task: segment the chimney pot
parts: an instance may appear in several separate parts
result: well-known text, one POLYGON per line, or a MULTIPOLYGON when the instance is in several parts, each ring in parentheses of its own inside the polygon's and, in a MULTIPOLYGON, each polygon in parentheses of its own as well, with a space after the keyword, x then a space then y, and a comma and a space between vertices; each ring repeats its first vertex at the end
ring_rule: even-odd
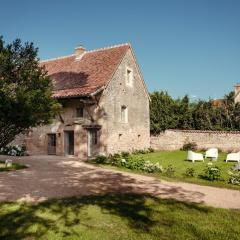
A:
POLYGON ((84 53, 86 49, 81 45, 80 45, 75 48, 75 52, 76 58, 78 58, 84 53))

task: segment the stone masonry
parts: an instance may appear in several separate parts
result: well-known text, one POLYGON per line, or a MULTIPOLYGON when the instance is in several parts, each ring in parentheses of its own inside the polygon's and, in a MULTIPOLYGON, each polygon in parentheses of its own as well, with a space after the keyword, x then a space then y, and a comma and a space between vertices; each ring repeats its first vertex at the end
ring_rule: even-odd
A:
POLYGON ((151 136, 151 147, 157 150, 177 150, 181 149, 184 144, 190 142, 195 142, 199 149, 207 149, 212 147, 216 147, 224 151, 231 152, 236 152, 240 151, 240 132, 213 131, 189 130, 166 130, 166 131, 156 136, 151 136))

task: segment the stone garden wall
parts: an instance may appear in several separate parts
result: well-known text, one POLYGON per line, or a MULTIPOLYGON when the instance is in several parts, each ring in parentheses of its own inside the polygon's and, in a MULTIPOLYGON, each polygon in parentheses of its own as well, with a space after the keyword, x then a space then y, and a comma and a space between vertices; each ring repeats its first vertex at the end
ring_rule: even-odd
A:
POLYGON ((206 149, 212 147, 216 147, 224 151, 240 151, 240 131, 236 132, 216 131, 189 130, 166 130, 166 131, 156 136, 151 136, 151 147, 157 150, 177 150, 181 148, 186 143, 191 142, 195 142, 199 149, 206 149))

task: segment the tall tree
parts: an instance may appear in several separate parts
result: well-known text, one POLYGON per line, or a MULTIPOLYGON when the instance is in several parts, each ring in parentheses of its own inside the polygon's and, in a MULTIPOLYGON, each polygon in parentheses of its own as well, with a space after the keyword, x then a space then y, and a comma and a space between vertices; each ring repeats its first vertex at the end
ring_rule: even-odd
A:
POLYGON ((174 113, 175 103, 173 99, 166 92, 160 91, 162 92, 153 92, 151 95, 150 114, 151 132, 154 134, 169 128, 175 128, 176 126, 176 119, 174 113))
POLYGON ((22 44, 20 40, 18 39, 9 44, 5 44, 2 37, 0 37, 0 148, 5 146, 11 142, 15 137, 17 135, 25 132, 31 128, 43 124, 48 124, 58 111, 60 107, 57 101, 52 98, 52 84, 51 80, 48 76, 46 70, 40 66, 37 56, 38 49, 34 47, 33 43, 28 43, 22 44))
POLYGON ((174 102, 176 102, 175 111, 175 116, 177 119, 177 128, 182 129, 191 129, 193 124, 192 113, 192 107, 190 103, 190 101, 188 95, 185 95, 182 99, 178 99, 174 102))

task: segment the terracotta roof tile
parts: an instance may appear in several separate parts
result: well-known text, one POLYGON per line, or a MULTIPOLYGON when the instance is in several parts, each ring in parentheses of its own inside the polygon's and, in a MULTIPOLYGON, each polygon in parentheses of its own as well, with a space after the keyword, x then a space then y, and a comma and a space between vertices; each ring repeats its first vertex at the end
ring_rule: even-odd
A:
POLYGON ((90 51, 86 51, 78 61, 75 54, 68 56, 40 62, 42 63, 40 64, 45 66, 48 73, 53 79, 54 91, 53 96, 57 98, 75 97, 80 96, 85 96, 93 93, 97 91, 106 85, 111 78, 126 52, 130 47, 129 43, 117 46, 90 51))

